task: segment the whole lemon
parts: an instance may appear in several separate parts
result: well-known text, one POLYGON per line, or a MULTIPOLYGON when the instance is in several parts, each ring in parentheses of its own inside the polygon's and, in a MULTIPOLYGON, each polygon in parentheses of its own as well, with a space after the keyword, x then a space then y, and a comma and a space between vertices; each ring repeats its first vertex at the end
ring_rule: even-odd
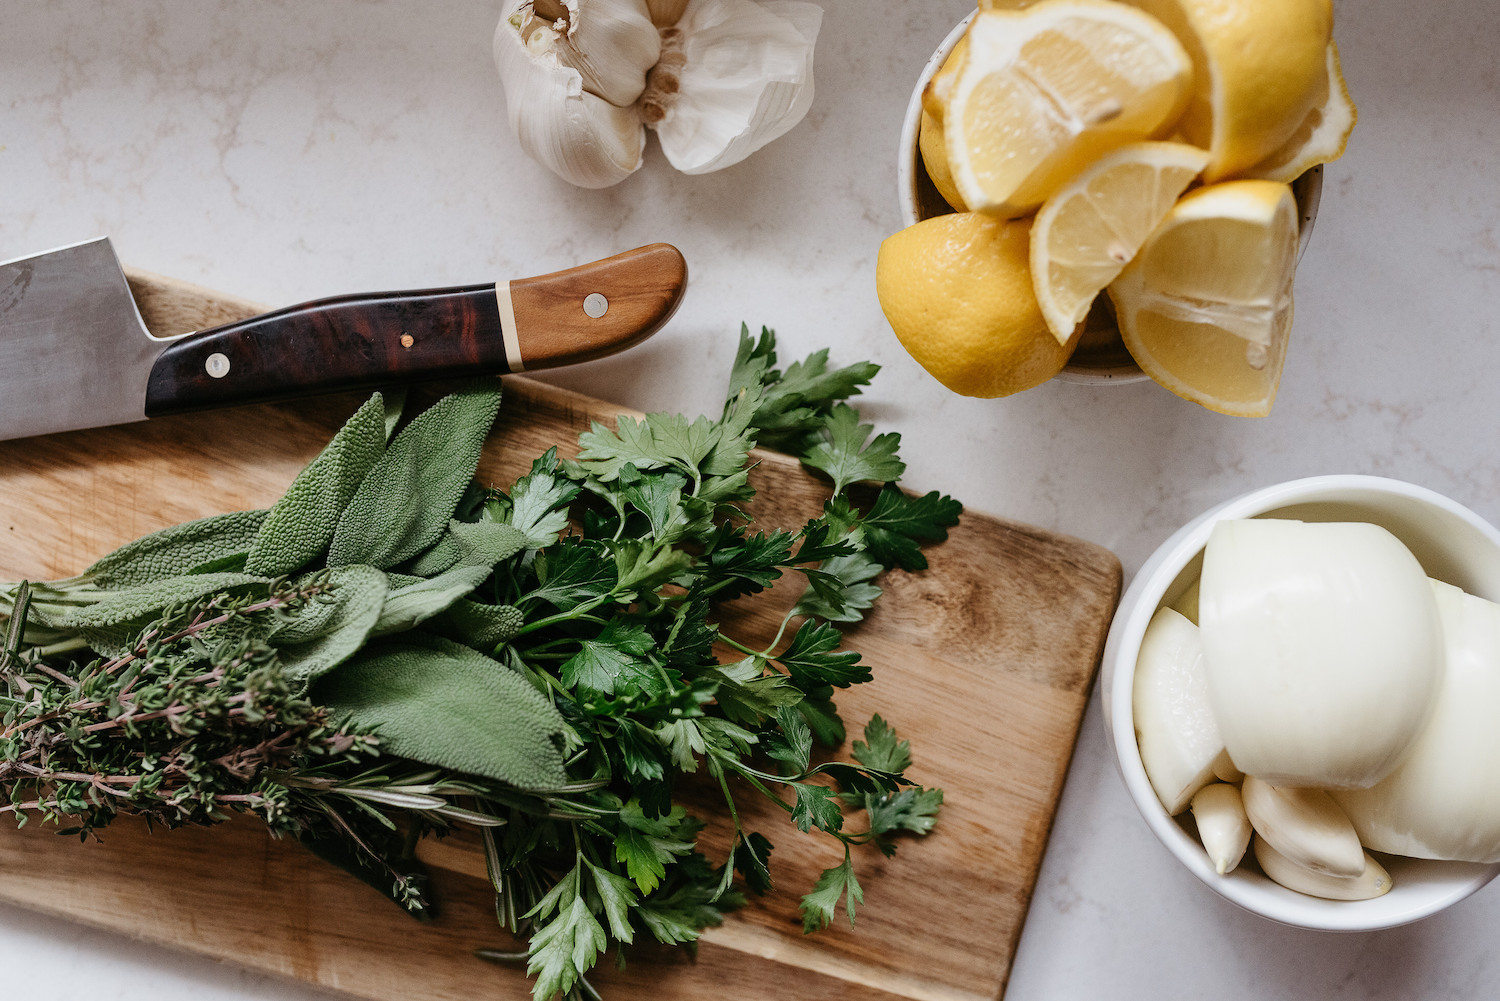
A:
POLYGON ((879 251, 876 272, 877 296, 892 329, 911 356, 946 387, 962 395, 987 398, 1007 396, 1043 383, 1061 370, 1079 341, 1077 332, 1063 345, 1050 333, 1035 296, 1029 265, 1030 219, 1001 220, 982 213, 957 213, 924 220, 885 239, 879 251))

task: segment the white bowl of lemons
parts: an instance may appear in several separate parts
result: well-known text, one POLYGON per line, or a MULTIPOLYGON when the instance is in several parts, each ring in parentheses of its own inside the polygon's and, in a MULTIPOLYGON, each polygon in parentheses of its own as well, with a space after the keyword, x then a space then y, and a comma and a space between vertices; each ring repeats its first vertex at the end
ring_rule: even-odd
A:
POLYGON ((1355 120, 1331 40, 1331 8, 1321 0, 1238 0, 1254 11, 1238 37, 1219 38, 1194 26, 1195 9, 1222 5, 1222 0, 1051 0, 1019 5, 988 0, 951 32, 926 65, 906 111, 898 165, 899 196, 906 228, 883 244, 876 280, 885 314, 907 350, 946 386, 966 396, 1006 396, 1053 378, 1092 383, 1155 379, 1179 395, 1223 413, 1261 417, 1271 409, 1291 322, 1291 279, 1317 209, 1322 163, 1339 156, 1355 120), (1271 72, 1281 87, 1251 84, 1271 72))
POLYGON ((1416 921, 1465 898, 1500 874, 1500 746, 1483 692, 1500 693, 1500 552, 1500 531, 1466 508, 1426 488, 1377 476, 1329 475, 1275 484, 1227 501, 1190 521, 1150 555, 1123 595, 1106 642, 1100 678, 1106 726, 1126 788, 1154 834, 1182 864, 1213 891, 1244 909, 1288 925, 1331 931, 1374 930, 1416 921), (1298 811, 1317 801, 1332 820, 1322 828, 1266 808, 1268 793, 1292 792, 1298 811), (1329 869, 1340 837, 1360 870, 1357 874, 1302 871, 1309 865, 1329 869), (1236 803, 1243 805, 1231 825, 1224 819, 1236 803))

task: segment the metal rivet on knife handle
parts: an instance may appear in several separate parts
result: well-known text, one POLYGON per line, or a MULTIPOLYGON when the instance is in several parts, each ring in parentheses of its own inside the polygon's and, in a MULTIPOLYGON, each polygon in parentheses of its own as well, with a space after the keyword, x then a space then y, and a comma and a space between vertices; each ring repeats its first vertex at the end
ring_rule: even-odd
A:
POLYGON ((583 309, 586 315, 596 319, 602 317, 608 309, 609 305, 607 298, 600 293, 596 292, 586 296, 583 302, 583 309))
POLYGON ((226 355, 220 352, 216 352, 207 356, 204 367, 209 376, 216 379, 224 378, 229 372, 232 364, 226 355))

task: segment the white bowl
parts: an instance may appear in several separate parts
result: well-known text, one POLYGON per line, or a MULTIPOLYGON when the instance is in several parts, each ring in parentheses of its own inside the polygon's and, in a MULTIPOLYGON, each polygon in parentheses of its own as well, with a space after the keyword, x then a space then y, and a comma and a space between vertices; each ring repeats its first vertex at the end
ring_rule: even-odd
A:
MULTIPOLYGON (((954 211, 936 190, 924 166, 918 145, 922 109, 921 94, 956 45, 974 16, 971 12, 948 34, 925 65, 912 92, 901 131, 897 168, 898 196, 904 226, 911 226, 922 220, 954 211)), ((1107 296, 1100 295, 1079 345, 1068 363, 1056 377, 1059 381, 1091 384, 1140 382, 1148 378, 1138 367, 1121 341, 1107 296)), ((1323 171, 1321 166, 1312 168, 1291 183, 1300 214, 1298 261, 1308 245, 1321 196, 1323 171)))
POLYGON ((1396 926, 1424 918, 1472 894, 1500 873, 1500 866, 1378 856, 1393 878, 1393 889, 1383 896, 1363 901, 1326 901, 1289 890, 1265 878, 1250 860, 1224 877, 1214 871, 1188 814, 1174 820, 1156 798, 1141 762, 1133 724, 1132 695, 1136 658, 1147 624, 1159 608, 1173 604, 1197 578, 1209 533, 1217 520, 1263 516, 1315 521, 1365 521, 1383 526, 1407 545, 1429 575, 1489 600, 1500 601, 1500 532, 1468 509, 1432 491, 1396 480, 1361 475, 1331 475, 1291 481, 1252 491, 1201 514, 1168 538, 1142 566, 1123 596, 1106 641, 1101 676, 1106 728, 1128 791, 1150 828, 1179 861, 1215 892, 1247 910, 1290 926, 1333 931, 1364 931, 1396 926))

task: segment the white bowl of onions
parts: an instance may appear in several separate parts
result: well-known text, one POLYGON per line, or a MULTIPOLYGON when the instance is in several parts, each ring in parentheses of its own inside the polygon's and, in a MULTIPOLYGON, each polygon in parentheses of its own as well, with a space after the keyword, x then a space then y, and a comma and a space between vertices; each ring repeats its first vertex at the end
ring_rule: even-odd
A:
POLYGON ((1106 643, 1101 678, 1106 725, 1127 789, 1155 836, 1205 885, 1246 910, 1291 926, 1334 931, 1380 930, 1424 918, 1468 896, 1500 874, 1500 727, 1492 722, 1500 683, 1500 532, 1471 511, 1428 489, 1378 476, 1334 475, 1292 481, 1253 491, 1203 513, 1175 533, 1143 565, 1122 598, 1106 643))

